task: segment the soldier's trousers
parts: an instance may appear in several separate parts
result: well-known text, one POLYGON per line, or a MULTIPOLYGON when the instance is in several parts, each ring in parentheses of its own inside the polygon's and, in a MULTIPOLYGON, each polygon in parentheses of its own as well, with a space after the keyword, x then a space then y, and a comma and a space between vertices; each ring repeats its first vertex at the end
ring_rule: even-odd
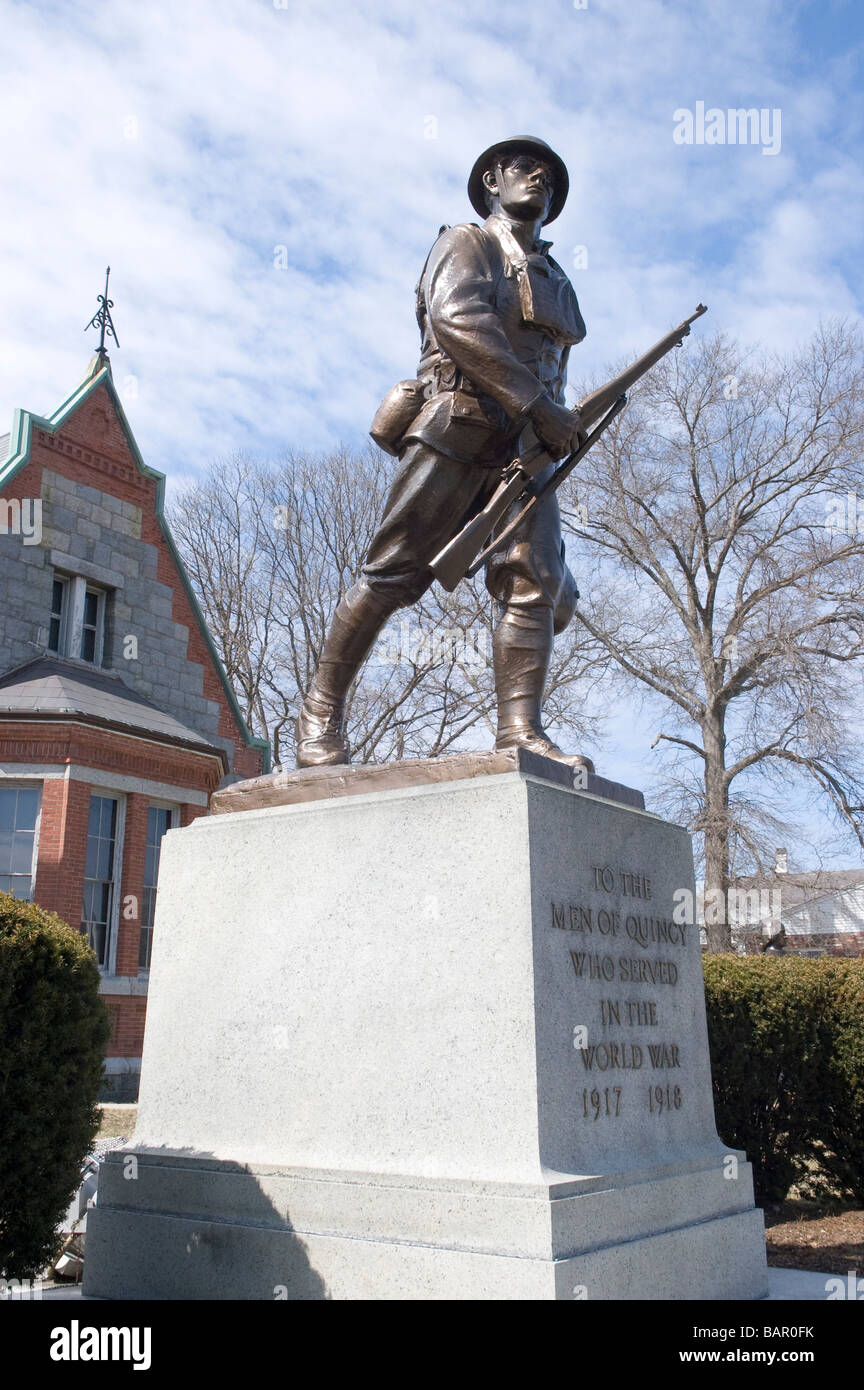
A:
MULTIPOLYGON (((415 603, 435 580, 429 562, 487 502, 500 480, 500 470, 459 462, 439 453, 425 443, 412 442, 404 454, 386 503, 384 515, 362 568, 362 576, 371 591, 391 610, 415 603)), ((510 609, 552 609, 555 632, 562 632, 572 618, 579 592, 565 562, 557 497, 553 493, 542 500, 504 548, 492 556, 486 568, 486 586, 493 598, 510 609)), ((543 483, 556 465, 552 464, 534 480, 535 488, 543 483)), ((521 509, 522 503, 516 503, 499 530, 521 509)))

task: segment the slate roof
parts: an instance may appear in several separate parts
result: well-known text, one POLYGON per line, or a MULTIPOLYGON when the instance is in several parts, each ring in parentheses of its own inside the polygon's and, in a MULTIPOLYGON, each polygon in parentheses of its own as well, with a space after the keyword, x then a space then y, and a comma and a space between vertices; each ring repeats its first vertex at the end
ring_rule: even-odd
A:
POLYGON ((827 870, 821 869, 804 872, 794 872, 780 873, 772 872, 736 878, 732 885, 741 889, 753 888, 781 889, 785 907, 793 908, 804 903, 809 903, 822 896, 841 892, 864 885, 864 867, 838 870, 827 870))
POLYGON ((77 720, 132 733, 217 755, 227 768, 227 759, 223 749, 210 743, 196 731, 184 725, 132 690, 118 676, 60 658, 42 657, 0 676, 0 719, 59 719, 73 717, 77 720))

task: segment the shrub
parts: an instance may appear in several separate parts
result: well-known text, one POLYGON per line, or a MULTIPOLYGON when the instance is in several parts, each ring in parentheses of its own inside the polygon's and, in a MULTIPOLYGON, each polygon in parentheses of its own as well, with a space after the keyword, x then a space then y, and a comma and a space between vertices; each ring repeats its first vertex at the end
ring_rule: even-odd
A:
POLYGON ((864 962, 858 960, 719 956, 704 957, 707 1013, 717 1124, 723 1142, 746 1151, 753 1164, 757 1199, 764 1202, 782 1201, 793 1184, 805 1182, 812 1192, 856 1199, 864 1193, 864 1141, 861 1130, 864 1113, 864 962))
POLYGON ((96 959, 84 938, 54 915, 0 892, 0 1272, 11 1278, 32 1278, 44 1268, 57 1249, 56 1230, 80 1181, 80 1166, 99 1127, 99 1113, 96 1105, 110 1025, 109 1013, 98 993, 99 973, 96 959))
POLYGON ((830 1195, 864 1204, 864 960, 834 960, 823 962, 831 980, 831 1015, 834 1021, 830 1070, 820 1117, 821 1131, 820 1135, 819 1172, 808 1176, 807 1187, 812 1195, 830 1195))

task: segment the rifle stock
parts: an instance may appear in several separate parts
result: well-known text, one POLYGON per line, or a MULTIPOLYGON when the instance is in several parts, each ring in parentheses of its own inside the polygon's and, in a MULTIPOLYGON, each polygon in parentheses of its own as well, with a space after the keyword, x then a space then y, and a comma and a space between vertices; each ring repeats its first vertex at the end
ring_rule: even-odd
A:
POLYGON ((511 504, 523 494, 528 478, 518 467, 505 477, 485 506, 432 561, 430 567, 445 590, 451 592, 455 590, 462 578, 466 577, 468 567, 482 549, 494 529, 511 504))
POLYGON ((582 428, 592 431, 576 451, 567 458, 539 494, 532 496, 519 516, 490 547, 485 544, 513 502, 523 495, 533 475, 542 470, 548 457, 541 463, 542 446, 535 446, 511 462, 504 471, 501 483, 484 507, 432 561, 430 567, 446 591, 453 592, 463 577, 476 572, 482 563, 515 529, 543 496, 558 486, 593 444, 626 402, 626 391, 689 333, 692 322, 706 312, 706 306, 699 304, 694 312, 622 373, 581 400, 578 405, 582 428), (530 473, 525 469, 531 463, 530 473))

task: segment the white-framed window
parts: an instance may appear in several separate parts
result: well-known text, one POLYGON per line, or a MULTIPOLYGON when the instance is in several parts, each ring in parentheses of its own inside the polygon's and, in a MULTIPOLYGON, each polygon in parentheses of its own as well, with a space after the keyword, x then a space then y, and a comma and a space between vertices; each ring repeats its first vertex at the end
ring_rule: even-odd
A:
POLYGON ((96 665, 101 665, 103 656, 106 597, 105 591, 88 585, 85 589, 81 619, 81 635, 80 648, 75 654, 83 660, 96 665))
POLYGON ((141 929, 139 953, 139 973, 149 971, 151 956, 156 897, 162 841, 166 832, 179 823, 179 808, 168 804, 152 802, 148 809, 144 886, 141 914, 141 929))
POLYGON ((0 890, 26 901, 32 901, 35 880, 41 801, 41 786, 32 784, 9 783, 4 781, 0 786, 0 890))
POLYGON ((48 649, 62 656, 73 657, 97 666, 103 663, 106 612, 108 594, 106 590, 90 583, 82 577, 55 572, 52 585, 52 597, 48 631, 48 649))
POLYGON ((117 932, 119 913, 119 893, 123 845, 125 800, 122 796, 93 792, 90 801, 86 847, 84 890, 81 929, 95 953, 99 964, 105 973, 113 975, 115 968, 117 932))
POLYGON ((69 580, 65 577, 55 573, 52 586, 52 603, 49 624, 48 650, 58 653, 66 652, 66 630, 68 618, 69 580))

